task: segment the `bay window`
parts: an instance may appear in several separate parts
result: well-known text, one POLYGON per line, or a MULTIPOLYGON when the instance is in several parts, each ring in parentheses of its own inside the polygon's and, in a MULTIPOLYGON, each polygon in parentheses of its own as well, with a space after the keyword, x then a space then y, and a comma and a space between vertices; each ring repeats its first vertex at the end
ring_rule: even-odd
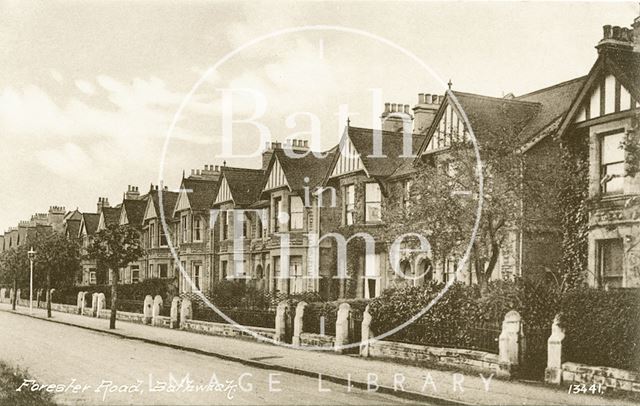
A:
POLYGON ((302 199, 298 196, 290 196, 289 207, 289 222, 291 230, 299 230, 303 228, 303 211, 304 207, 302 201, 302 199))
POLYGON ((365 183, 365 222, 369 223, 374 222, 381 222, 381 194, 380 187, 378 183, 373 182, 371 183, 365 183))
POLYGON ((624 160, 624 150, 620 147, 624 137, 624 133, 617 133, 602 136, 600 146, 600 162, 601 192, 607 194, 617 194, 623 192, 624 160))
POLYGON ((201 218, 197 217, 194 217, 193 222, 193 241, 199 242, 202 241, 202 222, 201 218))
POLYGON ((355 208, 355 187, 352 183, 351 185, 347 185, 344 189, 344 221, 345 225, 353 225, 355 222, 355 217, 356 213, 355 208))

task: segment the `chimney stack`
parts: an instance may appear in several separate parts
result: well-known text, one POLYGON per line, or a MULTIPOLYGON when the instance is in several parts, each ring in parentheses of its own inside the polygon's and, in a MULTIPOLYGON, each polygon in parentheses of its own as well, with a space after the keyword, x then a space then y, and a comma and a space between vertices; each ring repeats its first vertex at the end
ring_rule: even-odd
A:
POLYGON ((413 118, 410 112, 410 106, 405 104, 395 103, 385 103, 385 107, 381 117, 383 131, 400 132, 401 134, 405 123, 405 121, 410 129, 413 118))
POLYGON ((135 200, 139 199, 140 195, 139 191, 137 186, 128 185, 128 188, 126 193, 125 194, 125 199, 131 200, 135 200))
POLYGON ((97 213, 99 214, 101 213, 103 208, 106 207, 110 207, 109 203, 108 198, 104 197, 100 197, 98 198, 97 207, 97 213))
POLYGON ((599 53, 608 50, 638 50, 639 46, 638 43, 640 40, 637 35, 640 33, 640 17, 634 20, 633 26, 633 30, 625 27, 606 25, 603 26, 603 37, 596 46, 599 53))
POLYGON ((426 134, 434 119, 438 109, 444 98, 445 97, 434 94, 420 93, 418 95, 418 102, 413 109, 414 115, 414 123, 413 132, 419 134, 426 134))
POLYGON ((204 165, 204 169, 200 171, 198 171, 200 176, 202 179, 211 180, 216 180, 219 178, 220 174, 219 167, 216 165, 215 167, 212 163, 208 165, 204 165))

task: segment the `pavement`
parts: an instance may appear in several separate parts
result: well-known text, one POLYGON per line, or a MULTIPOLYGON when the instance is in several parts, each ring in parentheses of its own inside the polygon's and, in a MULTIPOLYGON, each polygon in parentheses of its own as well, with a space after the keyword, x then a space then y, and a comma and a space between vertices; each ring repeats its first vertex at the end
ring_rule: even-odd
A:
MULTIPOLYGON (((314 383, 313 393, 317 394, 325 385, 334 384, 348 390, 340 401, 345 402, 364 394, 393 395, 393 399, 403 399, 414 403, 447 404, 516 405, 610 405, 637 404, 630 401, 585 394, 569 394, 566 386, 553 387, 542 384, 533 384, 515 381, 498 380, 489 373, 480 374, 467 371, 443 371, 354 356, 340 355, 327 351, 311 351, 299 350, 243 339, 213 336, 119 321, 115 330, 108 330, 108 320, 57 312, 53 312, 53 319, 47 319, 43 309, 34 309, 34 313, 28 321, 43 324, 43 320, 127 339, 134 344, 132 348, 145 344, 180 350, 203 356, 212 357, 248 368, 279 372, 299 377, 312 378, 314 383), (351 392, 360 389, 357 396, 351 392), (318 383, 320 375, 322 382, 318 383)), ((14 318, 28 316, 28 308, 20 307, 13 313, 8 304, 0 304, 0 314, 7 312, 12 313, 14 318)), ((390 403, 392 398, 369 399, 369 404, 390 403)), ((321 404, 332 403, 331 399, 323 397, 321 402, 316 402, 321 404)), ((83 357, 84 353, 76 350, 75 357, 83 357)), ((185 367, 186 363, 177 362, 173 365, 185 367)), ((0 334, 7 323, 1 322, 0 334)), ((72 329, 65 334, 75 334, 72 329)))

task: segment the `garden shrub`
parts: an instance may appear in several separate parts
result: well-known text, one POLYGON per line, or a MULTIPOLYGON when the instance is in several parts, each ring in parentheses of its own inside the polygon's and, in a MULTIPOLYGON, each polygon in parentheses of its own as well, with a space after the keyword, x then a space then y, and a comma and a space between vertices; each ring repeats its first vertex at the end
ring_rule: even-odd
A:
POLYGON ((606 366, 640 371, 640 297, 639 291, 616 290, 607 291, 585 288, 566 293, 563 297, 561 304, 561 325, 565 330, 565 338, 563 344, 563 360, 581 363, 594 366, 606 366))

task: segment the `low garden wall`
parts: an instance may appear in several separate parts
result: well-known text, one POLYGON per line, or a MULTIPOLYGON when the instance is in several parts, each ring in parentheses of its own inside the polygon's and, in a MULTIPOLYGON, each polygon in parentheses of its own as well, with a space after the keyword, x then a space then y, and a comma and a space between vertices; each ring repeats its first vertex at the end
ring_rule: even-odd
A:
POLYGON ((584 384, 588 387, 593 384, 601 384, 603 388, 628 391, 640 392, 640 373, 631 371, 608 367, 597 367, 571 362, 566 362, 562 364, 562 382, 567 383, 575 383, 584 384))
MULTIPOLYGON (((190 319, 192 320, 186 320, 183 326, 184 330, 200 333, 220 336, 233 337, 246 337, 255 338, 254 336, 236 326, 229 324, 210 322, 196 320, 190 319)), ((271 339, 275 333, 275 329, 259 327, 254 327, 244 326, 249 330, 267 339, 271 339)))
POLYGON ((482 351, 462 349, 436 347, 380 340, 371 340, 369 344, 369 356, 402 359, 416 361, 420 361, 435 362, 448 365, 457 366, 463 365, 469 367, 501 373, 499 359, 498 355, 482 351))
POLYGON ((322 335, 314 333, 304 333, 304 332, 300 334, 300 346, 305 347, 324 347, 333 348, 335 345, 335 337, 328 335, 322 335))

